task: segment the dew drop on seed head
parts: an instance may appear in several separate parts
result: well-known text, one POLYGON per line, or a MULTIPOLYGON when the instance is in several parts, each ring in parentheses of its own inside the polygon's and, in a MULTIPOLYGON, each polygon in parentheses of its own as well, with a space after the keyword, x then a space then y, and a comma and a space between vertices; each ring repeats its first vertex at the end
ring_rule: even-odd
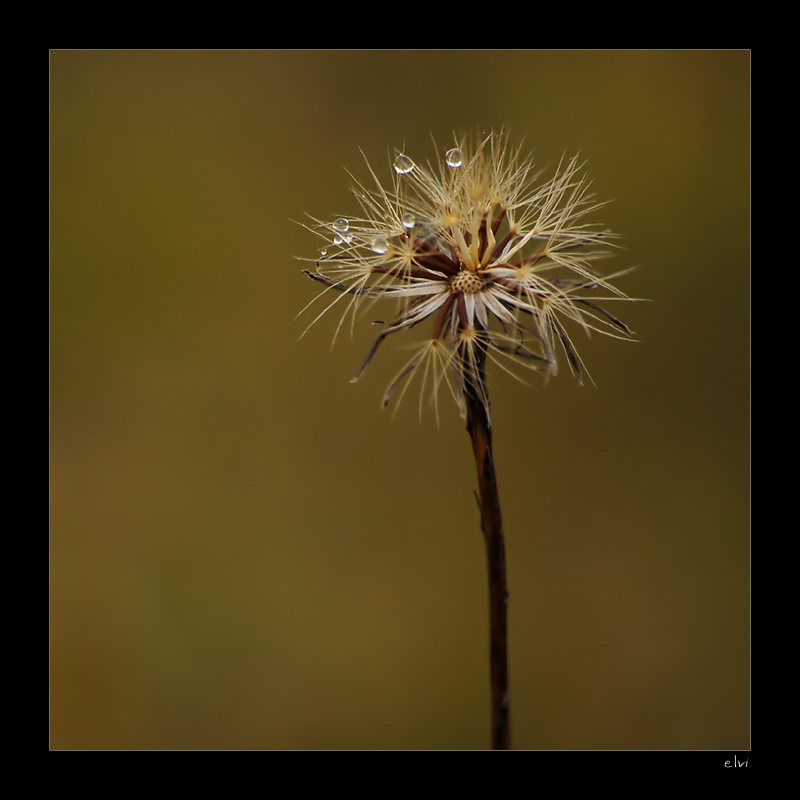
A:
POLYGON ((344 233, 348 231, 349 227, 349 221, 344 218, 339 218, 334 222, 332 226, 334 231, 338 233, 344 233))
POLYGON ((403 154, 399 154, 394 161, 394 169, 399 174, 406 174, 411 172, 414 168, 414 163, 409 157, 403 154))
POLYGON ((414 215, 407 213, 403 215, 401 222, 406 229, 413 229, 416 221, 414 215))
POLYGON ((462 166, 463 162, 463 156, 461 150, 457 148, 452 148, 446 154, 445 159, 447 164, 452 168, 458 168, 462 166))
POLYGON ((388 250, 388 244, 386 240, 383 236, 377 235, 371 240, 370 245, 372 250, 377 254, 381 255, 385 254, 388 250))

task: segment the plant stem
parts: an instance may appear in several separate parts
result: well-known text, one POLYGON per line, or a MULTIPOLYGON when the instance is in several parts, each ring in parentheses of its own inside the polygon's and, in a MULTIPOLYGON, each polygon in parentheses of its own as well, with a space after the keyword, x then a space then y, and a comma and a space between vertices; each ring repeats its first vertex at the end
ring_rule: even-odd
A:
POLYGON ((510 728, 508 690, 507 625, 507 602, 508 598, 505 559, 505 548, 502 527, 501 512, 493 458, 492 433, 488 416, 488 402, 483 403, 470 391, 465 391, 465 398, 467 409, 467 426, 471 439, 476 462, 478 480, 482 530, 485 542, 488 566, 490 609, 490 656, 492 727, 492 750, 510 750, 510 728))

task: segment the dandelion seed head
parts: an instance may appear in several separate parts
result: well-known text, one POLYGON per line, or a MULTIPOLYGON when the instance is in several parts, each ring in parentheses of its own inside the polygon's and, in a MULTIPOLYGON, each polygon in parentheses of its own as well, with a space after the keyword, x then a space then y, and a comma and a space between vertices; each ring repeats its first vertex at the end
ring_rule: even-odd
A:
POLYGON ((387 181, 381 181, 365 157, 369 181, 354 180, 353 191, 361 211, 327 221, 314 218, 305 227, 323 240, 320 254, 306 274, 323 286, 317 298, 324 306, 311 320, 311 326, 329 311, 340 312, 334 340, 346 322, 352 331, 357 318, 378 303, 394 302, 394 311, 384 318, 382 329, 354 380, 359 379, 385 338, 426 325, 427 334, 385 392, 382 404, 401 400, 414 379, 421 383, 420 402, 428 395, 438 417, 438 391, 446 385, 463 413, 465 391, 482 400, 488 413, 487 361, 520 379, 527 372, 556 375, 559 351, 580 383, 586 370, 571 339, 571 327, 628 339, 632 331, 604 307, 607 302, 630 299, 594 268, 594 262, 607 254, 616 236, 587 218, 604 204, 596 201, 577 158, 562 160, 551 177, 542 181, 530 158, 503 133, 493 132, 473 143, 457 139, 436 164, 424 166, 403 152, 395 152, 387 181))

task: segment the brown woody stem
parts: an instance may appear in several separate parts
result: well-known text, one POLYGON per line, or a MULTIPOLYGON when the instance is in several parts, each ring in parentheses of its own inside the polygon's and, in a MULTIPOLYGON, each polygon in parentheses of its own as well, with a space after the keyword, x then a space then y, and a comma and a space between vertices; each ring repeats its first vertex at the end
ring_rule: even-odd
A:
MULTIPOLYGON (((507 602, 508 598, 505 559, 505 552, 500 505, 493 458, 492 435, 488 413, 488 402, 482 402, 480 394, 468 383, 465 393, 467 412, 467 426, 471 439, 476 462, 482 527, 486 549, 488 568, 490 608, 490 653, 492 750, 510 750, 510 728, 508 688, 507 624, 507 602)), ((485 399, 485 383, 481 389, 485 399)))

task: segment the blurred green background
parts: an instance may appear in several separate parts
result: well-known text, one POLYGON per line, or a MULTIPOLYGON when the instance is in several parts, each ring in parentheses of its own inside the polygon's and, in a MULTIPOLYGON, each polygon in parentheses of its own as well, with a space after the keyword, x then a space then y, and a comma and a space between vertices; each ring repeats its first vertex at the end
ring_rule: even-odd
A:
POLYGON ((395 146, 420 159, 435 157, 430 138, 449 144, 451 133, 505 126, 530 145, 543 168, 580 150, 600 199, 614 200, 597 219, 622 234, 624 247, 604 269, 639 266, 618 285, 652 302, 614 307, 638 334, 639 343, 575 336, 596 385, 578 387, 566 375, 530 389, 500 374, 493 377, 495 441, 508 556, 512 737, 518 749, 744 749, 749 747, 749 290, 750 55, 745 51, 52 51, 50 60, 51 746, 55 749, 483 749, 489 742, 487 586, 469 439, 449 399, 440 426, 408 400, 394 418, 378 404, 403 355, 388 341, 359 385, 349 384, 375 334, 368 321, 330 350, 333 316, 299 338, 310 318, 294 318, 317 291, 293 257, 315 255, 319 243, 296 224, 306 212, 329 220, 356 211, 345 168, 365 178, 360 146, 383 177, 395 146))

